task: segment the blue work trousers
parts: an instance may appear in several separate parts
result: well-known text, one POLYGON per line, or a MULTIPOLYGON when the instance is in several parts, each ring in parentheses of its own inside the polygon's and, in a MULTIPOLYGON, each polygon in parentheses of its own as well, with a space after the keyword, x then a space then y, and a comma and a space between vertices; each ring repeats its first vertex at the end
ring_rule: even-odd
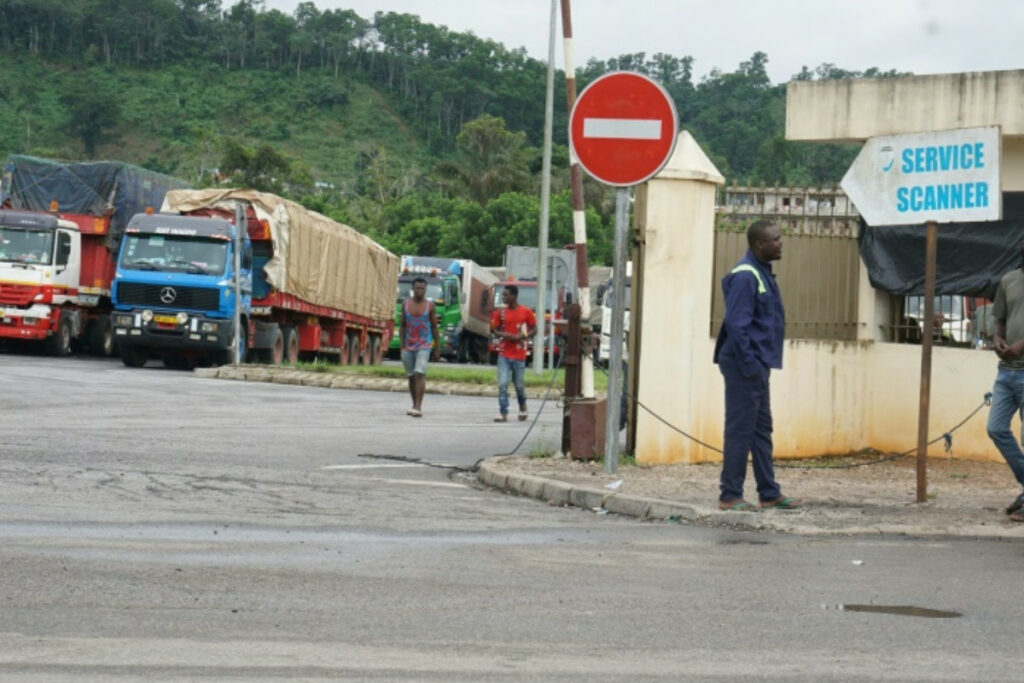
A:
POLYGON ((753 455, 753 470, 760 502, 774 500, 781 496, 780 489, 775 480, 772 456, 773 450, 772 438, 773 426, 770 402, 770 370, 763 367, 755 377, 747 377, 742 373, 740 364, 730 358, 724 356, 719 358, 719 366, 725 382, 725 418, 723 466, 720 481, 720 501, 727 502, 743 498, 744 483, 746 474, 748 453, 753 455))
POLYGON ((527 402, 527 397, 525 389, 525 360, 512 360, 500 355, 497 360, 499 410, 501 415, 507 415, 509 410, 508 384, 511 376, 514 386, 520 410, 524 410, 527 402))
POLYGON ((1024 371, 1000 367, 994 385, 990 410, 987 422, 987 433, 1008 464, 1018 482, 1024 486, 1024 455, 1021 448, 1021 443, 1013 434, 1010 428, 1012 417, 1024 408, 1024 371))

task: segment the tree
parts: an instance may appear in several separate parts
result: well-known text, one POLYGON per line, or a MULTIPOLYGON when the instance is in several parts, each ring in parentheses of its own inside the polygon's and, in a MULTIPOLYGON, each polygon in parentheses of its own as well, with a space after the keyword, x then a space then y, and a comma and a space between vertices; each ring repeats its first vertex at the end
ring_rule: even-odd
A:
POLYGON ((508 130, 503 119, 489 115, 485 115, 466 124, 456 139, 456 154, 454 159, 438 165, 438 171, 452 182, 462 194, 483 206, 490 200, 505 192, 525 190, 530 182, 525 144, 525 134, 508 130))
POLYGON ((68 120, 67 129, 82 142, 86 157, 93 158, 98 145, 109 137, 109 133, 119 121, 121 110, 121 105, 113 90, 106 85, 96 70, 90 70, 85 77, 75 78, 60 98, 67 111, 68 120))

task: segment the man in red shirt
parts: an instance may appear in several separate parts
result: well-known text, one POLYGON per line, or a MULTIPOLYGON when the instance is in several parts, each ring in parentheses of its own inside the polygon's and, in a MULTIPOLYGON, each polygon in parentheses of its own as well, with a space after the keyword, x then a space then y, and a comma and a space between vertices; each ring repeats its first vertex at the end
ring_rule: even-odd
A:
POLYGON ((491 315, 491 331, 500 342, 497 363, 498 370, 499 414, 493 421, 498 422, 506 422, 509 408, 508 389, 510 374, 513 379, 519 406, 519 420, 524 422, 527 418, 526 394, 524 383, 527 352, 527 340, 534 335, 536 327, 536 319, 533 311, 527 307, 518 305, 518 288, 514 285, 507 285, 502 292, 503 308, 496 309, 491 315))

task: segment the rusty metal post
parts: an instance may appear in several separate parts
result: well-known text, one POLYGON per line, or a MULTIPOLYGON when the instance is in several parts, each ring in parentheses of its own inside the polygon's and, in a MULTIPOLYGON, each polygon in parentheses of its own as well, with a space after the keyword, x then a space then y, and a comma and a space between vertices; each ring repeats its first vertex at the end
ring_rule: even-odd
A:
POLYGON ((574 302, 566 307, 567 326, 565 347, 562 351, 563 355, 562 363, 565 371, 564 393, 566 401, 563 417, 562 452, 566 454, 571 454, 573 450, 571 440, 572 431, 570 405, 579 396, 580 374, 581 344, 582 340, 580 308, 579 304, 574 302))
POLYGON ((934 322, 934 306, 936 273, 937 225, 936 221, 928 221, 926 225, 925 290, 924 322, 922 340, 919 416, 916 471, 916 502, 922 503, 927 501, 927 454, 931 369, 934 322))

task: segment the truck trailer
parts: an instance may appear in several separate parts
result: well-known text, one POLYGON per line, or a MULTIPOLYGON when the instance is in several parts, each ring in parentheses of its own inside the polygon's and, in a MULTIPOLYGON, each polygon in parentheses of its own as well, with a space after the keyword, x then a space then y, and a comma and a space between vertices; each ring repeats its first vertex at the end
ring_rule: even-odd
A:
POLYGON ((122 244, 114 287, 115 331, 122 345, 122 360, 135 367, 158 355, 171 367, 186 367, 205 362, 226 363, 233 350, 235 309, 240 319, 238 356, 273 364, 320 358, 347 364, 378 364, 393 334, 393 293, 398 274, 398 257, 358 231, 275 195, 244 189, 177 190, 167 194, 159 215, 136 217, 122 244), (235 234, 235 212, 245 215, 245 230, 235 234), (233 297, 237 278, 241 297, 233 297), (236 249, 241 269, 234 271, 236 249), (139 259, 150 265, 132 266, 139 259))
MULTIPOLYGON (((411 256, 401 256, 401 274, 399 275, 395 309, 395 325, 400 327, 402 302, 411 295, 412 283, 419 276, 427 281, 427 297, 434 302, 441 336, 441 355, 449 361, 482 363, 487 360, 490 334, 491 288, 498 280, 490 271, 469 259, 411 256)), ((396 334, 389 347, 389 352, 394 358, 400 352, 401 341, 396 334)))
POLYGON ((185 185, 177 179, 120 162, 67 163, 13 154, 6 160, 0 192, 0 306, 2 310, 0 338, 42 343, 51 355, 66 355, 74 348, 87 348, 96 355, 112 356, 115 347, 110 315, 112 308, 110 291, 114 270, 114 257, 122 232, 132 215, 160 205, 167 190, 185 185))

